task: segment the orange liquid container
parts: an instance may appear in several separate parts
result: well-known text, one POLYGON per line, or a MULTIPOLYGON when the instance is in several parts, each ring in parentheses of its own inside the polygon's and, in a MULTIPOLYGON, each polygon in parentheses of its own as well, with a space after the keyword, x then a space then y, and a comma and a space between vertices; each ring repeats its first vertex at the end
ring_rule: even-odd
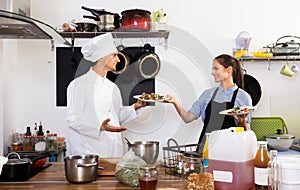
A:
POLYGON ((238 189, 245 190, 250 189, 254 187, 254 159, 257 149, 257 142, 256 137, 254 132, 250 130, 242 132, 232 132, 232 130, 225 129, 225 130, 214 131, 210 134, 208 146, 209 162, 209 172, 213 174, 214 180, 215 189, 222 190, 233 190, 238 189))
POLYGON ((263 189, 267 190, 268 188, 268 163, 270 159, 269 158, 267 147, 267 141, 259 141, 257 142, 258 146, 256 154, 254 161, 254 179, 256 189, 265 190, 263 189))

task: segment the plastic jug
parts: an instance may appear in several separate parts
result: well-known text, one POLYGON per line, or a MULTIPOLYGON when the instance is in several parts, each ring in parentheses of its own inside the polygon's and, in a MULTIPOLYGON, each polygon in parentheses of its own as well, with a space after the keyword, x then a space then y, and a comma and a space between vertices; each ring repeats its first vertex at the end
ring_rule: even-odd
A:
POLYGON ((228 190, 241 189, 246 190, 254 187, 254 160, 257 148, 257 140, 254 132, 250 130, 242 132, 235 132, 235 130, 227 129, 222 130, 214 131, 210 134, 208 145, 209 163, 209 172, 213 174, 214 178, 214 184, 216 189, 221 190, 228 190))

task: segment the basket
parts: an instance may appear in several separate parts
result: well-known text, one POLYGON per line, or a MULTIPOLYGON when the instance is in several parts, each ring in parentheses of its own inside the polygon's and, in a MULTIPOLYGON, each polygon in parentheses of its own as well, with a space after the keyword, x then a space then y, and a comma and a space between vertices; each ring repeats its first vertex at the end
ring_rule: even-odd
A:
POLYGON ((176 175, 181 175, 182 161, 184 151, 185 152, 199 152, 196 150, 202 150, 203 146, 203 144, 196 144, 178 145, 178 143, 172 138, 170 138, 167 142, 167 147, 162 147, 163 151, 163 161, 162 165, 165 169, 165 173, 167 174, 176 175), (175 145, 174 146, 170 146, 170 144, 172 141, 175 145))

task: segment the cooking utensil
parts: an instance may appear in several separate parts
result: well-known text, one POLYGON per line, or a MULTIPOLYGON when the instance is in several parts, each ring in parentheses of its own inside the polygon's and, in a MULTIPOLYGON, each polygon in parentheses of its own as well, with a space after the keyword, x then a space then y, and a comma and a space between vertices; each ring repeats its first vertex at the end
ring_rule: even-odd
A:
POLYGON ((135 141, 134 143, 130 143, 130 141, 126 138, 125 138, 127 142, 128 146, 128 149, 132 148, 132 150, 136 153, 134 154, 140 157, 148 164, 155 164, 155 163, 157 160, 159 153, 159 142, 157 141, 135 141))
POLYGON ((256 106, 260 100, 261 99, 262 91, 260 84, 253 76, 246 74, 244 74, 244 90, 251 96, 252 102, 252 106, 256 106))
POLYGON ((75 25, 76 31, 79 32, 97 32, 97 24, 93 23, 85 22, 78 22, 74 23, 75 25))
POLYGON ((26 158, 21 159, 19 154, 15 152, 12 152, 7 155, 8 159, 7 163, 3 165, 1 176, 3 178, 9 179, 13 179, 17 181, 20 180, 26 180, 30 174, 30 170, 31 160, 26 158), (18 157, 16 158, 10 158, 11 155, 15 155, 18 157))
POLYGON ((160 67, 160 60, 157 54, 152 51, 152 48, 150 44, 145 44, 144 47, 144 51, 140 56, 139 60, 137 61, 139 62, 138 66, 138 70, 142 77, 146 79, 155 77, 159 71, 160 67))
POLYGON ((121 12, 122 19, 121 20, 122 29, 126 30, 135 31, 149 31, 151 27, 151 12, 146 10, 138 9, 131 9, 121 12))
POLYGON ((126 48, 122 45, 120 45, 117 47, 118 51, 118 57, 120 61, 117 63, 116 67, 116 71, 113 71, 113 73, 118 74, 120 74, 124 72, 129 64, 130 60, 130 58, 126 51, 124 49, 126 48))
POLYGON ((95 9, 89 8, 82 6, 82 9, 86 10, 92 13, 95 16, 87 16, 85 15, 82 17, 87 18, 93 19, 98 22, 97 23, 98 27, 98 31, 108 32, 119 28, 120 26, 120 16, 119 14, 106 11, 103 9, 95 9))
POLYGON ((266 139, 270 148, 273 149, 281 151, 288 150, 291 146, 292 145, 295 138, 295 136, 288 134, 283 134, 280 129, 277 129, 277 133, 272 135, 269 135, 265 136, 266 139))
POLYGON ((93 181, 96 180, 97 176, 98 166, 98 155, 72 155, 64 158, 65 166, 65 171, 66 179, 71 183, 88 183, 93 181))

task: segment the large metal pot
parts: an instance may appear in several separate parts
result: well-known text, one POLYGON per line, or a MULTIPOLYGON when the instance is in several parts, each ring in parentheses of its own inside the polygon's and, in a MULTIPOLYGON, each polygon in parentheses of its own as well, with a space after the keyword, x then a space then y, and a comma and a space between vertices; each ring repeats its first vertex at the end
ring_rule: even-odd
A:
POLYGON ((155 163, 157 160, 159 153, 159 142, 157 141, 136 141, 133 143, 132 143, 127 139, 129 138, 125 138, 127 142, 128 146, 128 149, 132 148, 132 150, 136 153, 134 154, 140 157, 148 164, 155 164, 155 163))
POLYGON ((124 30, 137 31, 149 31, 151 28, 151 12, 147 11, 148 10, 136 9, 129 9, 131 10, 126 10, 122 12, 121 13, 122 18, 121 21, 122 27, 124 30))
POLYGON ((1 176, 1 178, 9 180, 13 180, 18 181, 23 180, 27 180, 30 175, 30 171, 31 161, 30 159, 24 158, 21 159, 19 154, 15 152, 12 152, 7 155, 8 159, 7 163, 3 165, 1 176), (17 158, 8 158, 12 155, 17 155, 17 158))
POLYGON ((72 155, 64 158, 65 166, 65 171, 66 179, 71 183, 88 183, 93 181, 96 180, 97 176, 98 164, 98 155, 72 155))
POLYGON ((295 138, 295 136, 294 135, 286 134, 281 133, 281 131, 282 130, 278 129, 276 134, 269 135, 265 136, 266 139, 270 148, 273 149, 277 150, 282 151, 288 150, 291 146, 292 145, 295 138))
POLYGON ((91 12, 94 16, 88 16, 84 15, 83 17, 85 18, 89 18, 94 20, 97 21, 98 29, 98 31, 107 32, 112 31, 119 28, 120 26, 120 18, 119 14, 106 11, 103 9, 93 9, 82 6, 82 9, 86 10, 91 12))

